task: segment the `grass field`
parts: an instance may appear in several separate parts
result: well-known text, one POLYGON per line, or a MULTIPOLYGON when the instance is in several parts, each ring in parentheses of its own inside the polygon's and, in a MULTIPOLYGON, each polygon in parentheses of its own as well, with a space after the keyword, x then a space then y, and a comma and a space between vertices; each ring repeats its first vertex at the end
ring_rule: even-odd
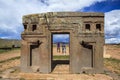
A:
POLYGON ((10 49, 0 49, 0 54, 1 54, 14 50, 20 50, 20 48, 12 48, 10 49))
POLYGON ((11 50, 8 50, 0 49, 0 54, 3 53, 10 51, 11 50))
POLYGON ((105 67, 106 67, 116 73, 120 76, 120 60, 113 58, 104 58, 104 63, 105 67))

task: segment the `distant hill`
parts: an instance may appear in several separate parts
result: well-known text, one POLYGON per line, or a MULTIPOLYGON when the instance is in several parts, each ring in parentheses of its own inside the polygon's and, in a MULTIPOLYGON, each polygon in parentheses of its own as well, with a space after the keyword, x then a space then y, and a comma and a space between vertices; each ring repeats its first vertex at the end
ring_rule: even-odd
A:
POLYGON ((0 39, 0 48, 6 48, 19 47, 21 46, 21 44, 20 40, 12 39, 0 39))
POLYGON ((69 42, 53 42, 53 44, 58 44, 56 43, 65 44, 69 44, 69 42))

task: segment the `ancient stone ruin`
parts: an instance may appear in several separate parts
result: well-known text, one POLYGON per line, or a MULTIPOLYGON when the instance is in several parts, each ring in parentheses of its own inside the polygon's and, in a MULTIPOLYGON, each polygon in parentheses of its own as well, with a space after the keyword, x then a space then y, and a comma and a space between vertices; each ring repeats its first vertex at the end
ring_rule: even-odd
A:
POLYGON ((33 72, 48 73, 52 72, 52 42, 51 44, 53 34, 58 33, 56 34, 66 33, 70 35, 70 57, 69 62, 70 60, 69 66, 70 68, 69 69, 70 73, 99 73, 103 72, 103 55, 104 35, 104 14, 102 13, 91 13, 73 12, 50 12, 46 13, 36 14, 27 15, 23 16, 23 20, 24 30, 21 35, 22 39, 21 54, 21 71, 26 72, 33 72))

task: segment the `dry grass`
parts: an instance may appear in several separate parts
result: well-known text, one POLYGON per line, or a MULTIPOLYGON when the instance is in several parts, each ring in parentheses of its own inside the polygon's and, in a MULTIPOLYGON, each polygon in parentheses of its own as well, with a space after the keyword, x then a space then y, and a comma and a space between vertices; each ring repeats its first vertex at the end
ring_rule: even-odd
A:
POLYGON ((118 73, 116 74, 120 75, 120 60, 112 58, 105 58, 104 61, 105 68, 106 67, 113 72, 118 73))
MULTIPOLYGON (((25 80, 26 77, 26 79, 35 80, 113 80, 110 76, 103 74, 92 74, 94 75, 86 74, 69 74, 69 64, 65 65, 67 64, 63 65, 65 64, 61 65, 56 66, 56 67, 53 72, 54 73, 48 74, 32 73, 23 73, 17 72, 16 74, 16 71, 12 73, 11 72, 9 76, 13 77, 15 76, 19 78, 21 80, 25 80)), ((112 52, 107 54, 109 54, 116 57, 112 58, 114 57, 110 58, 106 58, 104 59, 104 63, 105 67, 111 71, 117 73, 120 77, 120 62, 119 51, 117 50, 120 50, 118 47, 114 46, 115 47, 111 46, 112 47, 108 46, 107 49, 108 51, 106 52, 112 52), (115 53, 117 54, 114 54, 115 53)), ((12 57, 10 59, 6 59, 6 60, 0 63, 0 70, 2 71, 6 70, 15 66, 19 66, 20 64, 20 60, 18 56, 18 58, 12 57)), ((53 59, 56 60, 69 60, 69 53, 68 55, 64 55, 59 53, 54 52, 56 53, 53 53, 53 59), (55 54, 57 55, 54 55, 55 54)), ((16 54, 21 52, 19 51, 21 50, 14 50, 17 51, 16 53, 15 51, 16 54)), ((12 56, 14 55, 14 51, 11 53, 10 54, 12 56)), ((5 55, 2 56, 7 55, 9 54, 8 52, 4 54, 5 55)), ((54 48, 55 50, 57 49, 55 48, 54 48)), ((69 50, 68 48, 67 50, 69 50)))

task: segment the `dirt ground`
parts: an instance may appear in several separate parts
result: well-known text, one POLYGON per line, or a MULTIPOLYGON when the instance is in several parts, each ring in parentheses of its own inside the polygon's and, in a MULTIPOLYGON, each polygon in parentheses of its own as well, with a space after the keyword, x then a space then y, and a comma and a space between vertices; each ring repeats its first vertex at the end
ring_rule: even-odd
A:
POLYGON ((20 50, 14 50, 1 54, 0 55, 0 61, 6 60, 14 57, 20 56, 20 50))
POLYGON ((20 76, 16 76, 18 77, 22 76, 23 78, 20 79, 23 80, 26 78, 28 80, 114 80, 110 77, 102 74, 92 74, 94 75, 88 74, 90 75, 82 74, 43 74, 35 73, 37 74, 33 73, 19 73, 20 76))
POLYGON ((120 45, 105 45, 104 48, 104 57, 107 58, 111 58, 120 59, 120 45))
MULTIPOLYGON (((60 64, 59 66, 59 64, 56 66, 51 74, 47 74, 35 73, 24 73, 20 72, 20 59, 14 59, 16 60, 11 60, 6 62, 0 63, 0 80, 2 80, 4 77, 4 79, 13 80, 23 80, 27 79, 32 80, 119 80, 119 78, 113 79, 114 78, 105 73, 103 74, 70 74, 69 71, 69 64, 60 64), (17 66, 17 70, 16 68, 17 66)), ((109 58, 111 57, 116 59, 120 59, 120 48, 118 46, 112 45, 113 46, 109 45, 107 45, 106 44, 105 49, 104 57, 108 57, 109 54, 109 58)), ((2 54, 0 54, 0 61, 1 61, 15 57, 20 56, 20 50, 14 50, 16 51, 12 51, 2 54)), ((65 55, 61 53, 63 52, 60 53, 57 53, 57 50, 55 46, 53 49, 53 55, 65 55)), ((67 47, 66 50, 67 50, 66 55, 69 55, 69 47, 67 47)))
POLYGON ((20 59, 16 59, 14 60, 15 59, 11 60, 8 59, 14 58, 20 56, 20 50, 11 50, 11 51, 0 54, 0 61, 4 61, 5 62, 1 62, 0 65, 0 72, 1 72, 10 68, 20 65, 20 59), (7 60, 9 61, 6 61, 7 60))

